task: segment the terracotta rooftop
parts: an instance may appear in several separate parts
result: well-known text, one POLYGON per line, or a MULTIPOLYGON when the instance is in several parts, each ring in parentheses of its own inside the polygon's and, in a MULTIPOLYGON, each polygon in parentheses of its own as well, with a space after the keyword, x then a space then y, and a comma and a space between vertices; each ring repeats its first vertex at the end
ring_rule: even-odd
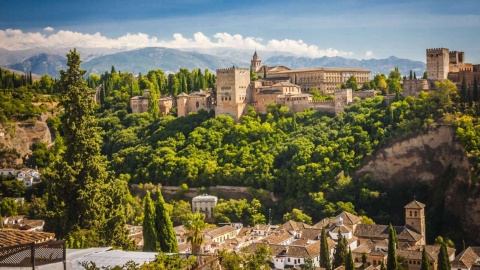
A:
MULTIPOLYGON (((357 225, 354 235, 360 238, 385 239, 388 239, 389 229, 389 225, 380 225, 362 224, 357 225)), ((406 241, 410 242, 417 241, 421 239, 421 235, 415 232, 410 230, 403 226, 392 226, 396 232, 398 241, 406 241)))
POLYGON ((40 232, 28 231, 18 230, 4 229, 0 231, 0 247, 22 244, 31 243, 33 242, 38 243, 55 240, 55 234, 53 233, 40 232))
POLYGON ((451 263, 452 268, 461 268, 465 269, 466 268, 470 269, 476 262, 480 257, 480 247, 468 247, 468 248, 461 252, 451 263))
POLYGON ((293 237, 289 232, 281 230, 276 230, 275 232, 266 237, 262 239, 262 242, 270 244, 276 244, 281 243, 287 240, 288 239, 293 238, 293 237))
POLYGON ((204 229, 204 234, 205 234, 213 238, 230 233, 234 231, 236 231, 236 229, 228 225, 226 225, 226 226, 214 228, 209 228, 205 230, 204 229))

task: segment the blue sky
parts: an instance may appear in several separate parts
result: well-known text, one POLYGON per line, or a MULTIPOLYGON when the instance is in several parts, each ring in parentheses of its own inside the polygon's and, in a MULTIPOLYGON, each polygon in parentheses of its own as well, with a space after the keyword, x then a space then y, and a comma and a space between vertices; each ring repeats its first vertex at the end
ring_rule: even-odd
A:
POLYGON ((35 46, 56 47, 82 46, 101 47, 134 48, 145 46, 164 46, 178 48, 193 47, 206 48, 226 46, 249 49, 270 50, 282 50, 311 57, 330 56, 341 56, 358 59, 369 58, 383 58, 393 56, 424 61, 425 48, 446 47, 452 50, 465 51, 467 62, 480 63, 480 4, 478 0, 438 1, 431 0, 411 1, 338 0, 314 1, 301 0, 293 1, 280 0, 274 1, 259 0, 255 1, 188 0, 166 1, 144 0, 95 0, 70 1, 56 0, 23 0, 19 1, 2 1, 0 12, 0 48, 13 49, 27 49, 35 46))

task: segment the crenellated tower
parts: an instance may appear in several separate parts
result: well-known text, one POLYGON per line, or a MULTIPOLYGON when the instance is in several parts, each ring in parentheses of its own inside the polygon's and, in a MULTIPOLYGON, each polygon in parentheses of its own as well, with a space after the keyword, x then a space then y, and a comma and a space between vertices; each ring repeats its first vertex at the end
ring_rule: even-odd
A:
POLYGON ((449 67, 450 59, 449 49, 445 48, 436 48, 432 49, 426 49, 427 75, 429 80, 442 80, 447 79, 449 71, 449 67))
POLYGON ((226 69, 217 69, 217 76, 216 86, 217 92, 217 105, 215 111, 216 115, 230 115, 237 121, 240 119, 246 106, 251 100, 250 72, 248 68, 241 68, 234 67, 226 69))

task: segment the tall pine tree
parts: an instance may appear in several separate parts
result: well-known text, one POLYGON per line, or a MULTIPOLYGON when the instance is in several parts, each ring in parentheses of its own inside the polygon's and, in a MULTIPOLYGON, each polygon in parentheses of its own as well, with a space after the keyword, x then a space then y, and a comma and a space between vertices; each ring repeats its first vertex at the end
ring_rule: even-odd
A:
POLYGON ((143 236, 144 242, 143 251, 148 251, 153 252, 157 251, 157 234, 155 226, 155 209, 154 204, 150 196, 150 192, 147 191, 144 201, 144 208, 143 231, 143 236))
POLYGON ((422 253, 422 257, 421 268, 420 270, 430 270, 430 263, 426 250, 426 249, 424 246, 422 253))
POLYGON ((392 225, 390 224, 389 232, 388 247, 387 267, 387 270, 397 270, 398 266, 396 254, 396 242, 397 242, 396 238, 396 234, 394 230, 392 225))
POLYGON ((330 270, 331 268, 330 255, 329 257, 330 252, 329 251, 327 238, 325 230, 325 228, 322 228, 320 246, 320 267, 327 269, 325 270, 330 270))
POLYGON ((339 232, 338 235, 338 241, 336 246, 335 249, 333 257, 333 268, 336 268, 342 265, 344 265, 347 252, 347 245, 346 240, 339 232))
POLYGON ((85 238, 86 247, 94 245, 109 245, 117 240, 110 238, 124 237, 106 233, 109 225, 118 228, 124 227, 124 219, 118 218, 108 211, 111 202, 118 201, 115 194, 113 180, 106 170, 106 158, 100 154, 100 144, 101 138, 95 125, 94 112, 94 90, 88 87, 83 77, 86 72, 80 68, 80 56, 75 49, 67 55, 67 71, 61 70, 59 86, 61 92, 60 103, 64 110, 61 120, 64 137, 63 138, 65 149, 54 163, 53 168, 44 175, 48 190, 46 230, 55 232, 57 238, 61 239, 74 234, 85 238), (109 223, 111 221, 116 224, 109 223))
POLYGON ((478 102, 478 85, 477 78, 478 77, 474 76, 473 87, 473 100, 474 102, 478 102))
POLYGON ((156 229, 158 246, 162 252, 171 253, 178 253, 178 245, 177 241, 173 227, 173 224, 170 218, 168 211, 165 207, 165 202, 160 189, 158 191, 158 198, 155 205, 155 227, 156 229))
POLYGON ((440 252, 439 250, 438 256, 437 263, 438 261, 437 270, 451 270, 451 267, 450 262, 448 257, 447 246, 445 242, 444 241, 441 245, 440 252))
POLYGON ((159 96, 158 92, 157 87, 152 84, 150 84, 150 92, 148 98, 148 113, 151 114, 154 119, 158 118, 159 116, 160 111, 159 106, 159 96))
POLYGON ((352 253, 350 247, 349 248, 347 256, 346 254, 345 265, 345 270, 355 270, 355 269, 352 253))

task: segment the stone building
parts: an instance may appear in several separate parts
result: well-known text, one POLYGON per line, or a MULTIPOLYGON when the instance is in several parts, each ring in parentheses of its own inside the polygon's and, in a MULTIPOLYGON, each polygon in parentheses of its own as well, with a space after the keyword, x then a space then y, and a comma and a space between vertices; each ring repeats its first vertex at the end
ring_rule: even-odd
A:
POLYGON ((435 48, 431 49, 426 49, 427 71, 428 80, 437 81, 445 79, 449 79, 455 83, 460 84, 464 78, 469 86, 473 85, 473 81, 476 75, 477 79, 480 77, 480 65, 475 65, 465 62, 465 52, 451 51, 447 48, 435 48))
POLYGON ((205 91, 201 89, 201 90, 193 92, 190 94, 182 93, 177 96, 177 100, 178 116, 186 116, 190 112, 196 112, 202 109, 208 111, 215 109, 216 101, 215 97, 211 89, 205 91))
POLYGON ((214 208, 218 202, 218 198, 215 196, 205 194, 194 197, 192 200, 192 211, 193 213, 198 212, 204 213, 207 219, 209 219, 213 218, 214 208))
POLYGON ((418 94, 422 91, 430 89, 429 85, 428 80, 424 79, 410 79, 406 78, 408 79, 403 80, 403 96, 418 96, 418 94))
MULTIPOLYGON (((143 95, 144 96, 137 96, 130 98, 130 108, 132 109, 132 113, 141 113, 148 112, 148 98, 150 93, 150 89, 145 89, 143 95)), ((169 114, 174 105, 174 99, 171 97, 162 97, 164 98, 159 98, 158 107, 159 105, 159 114, 160 116, 169 114)))
POLYGON ((250 70, 247 68, 240 68, 232 67, 234 68, 218 69, 217 72, 216 90, 217 95, 216 98, 217 102, 215 110, 216 115, 230 115, 237 121, 240 119, 247 105, 252 99, 252 93, 250 79, 250 70))
POLYGON ((257 74, 263 78, 289 78, 291 82, 299 86, 303 92, 309 92, 311 89, 316 88, 325 94, 333 94, 339 85, 346 82, 353 75, 356 79, 358 84, 361 85, 370 80, 370 71, 359 68, 335 68, 329 67, 296 69, 292 69, 282 66, 269 67, 265 65, 261 66, 261 60, 255 51, 251 61, 252 68, 257 74))

